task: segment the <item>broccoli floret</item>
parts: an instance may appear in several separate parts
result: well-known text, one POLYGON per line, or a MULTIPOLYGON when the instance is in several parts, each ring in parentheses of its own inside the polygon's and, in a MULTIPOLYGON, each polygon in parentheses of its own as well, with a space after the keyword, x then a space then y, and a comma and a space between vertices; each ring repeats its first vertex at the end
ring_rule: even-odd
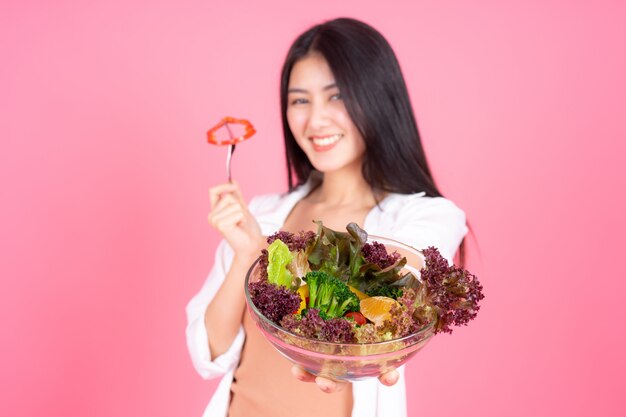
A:
POLYGON ((309 297, 308 308, 314 308, 319 310, 321 315, 329 319, 343 316, 347 312, 359 310, 359 298, 349 288, 344 282, 339 279, 324 272, 318 271, 308 272, 304 279, 307 283, 309 288, 309 297))

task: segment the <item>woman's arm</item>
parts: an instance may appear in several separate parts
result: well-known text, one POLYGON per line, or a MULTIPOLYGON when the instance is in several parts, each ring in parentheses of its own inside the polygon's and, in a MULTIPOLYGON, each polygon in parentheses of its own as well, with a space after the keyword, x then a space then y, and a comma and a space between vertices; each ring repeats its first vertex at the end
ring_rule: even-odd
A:
POLYGON ((211 303, 207 307, 204 318, 204 322, 206 327, 211 358, 215 358, 227 351, 235 338, 241 325, 245 308, 245 297, 243 289, 243 284, 247 270, 265 244, 265 240, 256 221, 249 211, 236 182, 213 187, 209 192, 212 210, 209 216, 209 223, 221 233, 232 249, 234 253, 233 261, 222 284, 211 303))
POLYGON ((222 285, 217 292, 214 299, 207 307, 204 317, 204 321, 207 332, 209 347, 211 358, 215 358, 226 352, 231 345, 240 328, 245 310, 245 294, 243 290, 243 281, 250 265, 254 260, 254 258, 248 259, 235 256, 229 272, 228 272, 222 285))
POLYGON ((222 240, 216 248, 213 265, 207 278, 199 291, 189 302, 186 307, 187 324, 186 333, 187 346, 195 369, 204 379, 208 379, 221 376, 234 368, 238 362, 245 337, 243 326, 239 327, 238 332, 227 352, 218 357, 214 357, 210 355, 209 343, 210 335, 208 335, 204 320, 207 307, 213 300, 224 281, 233 259, 233 253, 226 241, 222 240))

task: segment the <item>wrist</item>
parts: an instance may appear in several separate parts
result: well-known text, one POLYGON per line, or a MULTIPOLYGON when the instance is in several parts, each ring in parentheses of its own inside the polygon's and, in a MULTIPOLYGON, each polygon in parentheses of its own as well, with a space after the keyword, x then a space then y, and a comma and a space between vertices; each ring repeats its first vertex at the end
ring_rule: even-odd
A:
POLYGON ((241 269, 248 269, 256 259, 258 255, 254 256, 250 255, 243 255, 239 254, 241 255, 236 255, 233 259, 232 265, 241 269))
POLYGON ((233 264, 243 267, 248 268, 261 254, 262 249, 264 249, 267 245, 265 238, 264 237, 256 242, 252 243, 246 251, 239 251, 235 253, 233 260, 233 264))

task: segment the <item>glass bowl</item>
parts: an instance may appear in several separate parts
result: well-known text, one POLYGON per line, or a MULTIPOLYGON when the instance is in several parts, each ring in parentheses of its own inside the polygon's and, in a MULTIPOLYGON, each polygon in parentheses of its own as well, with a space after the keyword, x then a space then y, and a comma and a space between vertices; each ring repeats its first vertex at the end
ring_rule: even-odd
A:
MULTIPOLYGON (((338 380, 356 381, 379 376, 404 364, 420 350, 434 334, 433 323, 429 324, 413 334, 398 339, 382 342, 364 344, 336 343, 307 338, 290 332, 265 317, 253 304, 248 289, 248 284, 261 279, 258 258, 248 271, 245 281, 245 293, 248 310, 256 324, 264 336, 282 355, 295 364, 299 365, 312 374, 338 380)), ((425 260, 421 252, 409 246, 390 239, 369 235, 367 242, 375 241, 384 245, 389 253, 396 251, 407 258, 407 264, 401 272, 411 271, 418 279, 425 260)))

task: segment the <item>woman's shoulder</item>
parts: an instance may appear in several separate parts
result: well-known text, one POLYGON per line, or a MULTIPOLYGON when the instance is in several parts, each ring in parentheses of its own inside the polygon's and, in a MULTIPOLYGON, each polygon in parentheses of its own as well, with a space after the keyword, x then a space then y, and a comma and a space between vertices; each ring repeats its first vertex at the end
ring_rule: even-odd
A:
POLYGON ((466 217, 465 212, 449 199, 442 197, 430 197, 422 193, 416 194, 392 194, 383 203, 380 227, 385 229, 382 233, 389 233, 390 237, 420 249, 430 246, 437 247, 445 258, 450 261, 468 230, 466 224, 466 217))
POLYGON ((444 197, 432 197, 428 196, 423 192, 412 194, 390 194, 385 200, 383 210, 393 211, 399 216, 404 218, 430 216, 431 215, 458 217, 462 217, 462 221, 465 222, 465 212, 452 201, 444 197))

